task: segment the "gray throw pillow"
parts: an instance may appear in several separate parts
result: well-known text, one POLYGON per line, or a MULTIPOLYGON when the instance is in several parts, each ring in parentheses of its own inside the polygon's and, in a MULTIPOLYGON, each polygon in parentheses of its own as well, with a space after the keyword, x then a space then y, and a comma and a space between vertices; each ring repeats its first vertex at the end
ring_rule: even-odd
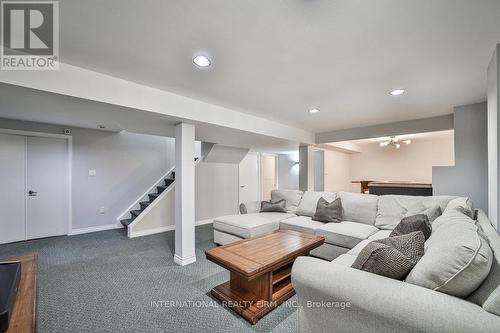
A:
POLYGON ((426 241, 430 237, 432 230, 431 224, 430 224, 428 216, 424 214, 419 214, 411 216, 404 217, 391 233, 389 236, 390 237, 398 236, 408 234, 417 231, 422 231, 426 241))
POLYGON ((318 201, 315 214, 313 215, 312 220, 323 222, 329 222, 340 223, 342 220, 342 206, 340 197, 334 200, 330 203, 322 197, 318 201))
POLYGON ((275 202, 267 201, 262 201, 261 203, 261 207, 260 212, 279 212, 286 213, 286 208, 285 210, 286 203, 287 202, 283 199, 275 202))
POLYGON ((360 252, 351 267, 387 277, 400 280, 404 279, 424 254, 424 246, 425 240, 422 232, 418 231, 409 234, 382 239, 368 243, 360 252))

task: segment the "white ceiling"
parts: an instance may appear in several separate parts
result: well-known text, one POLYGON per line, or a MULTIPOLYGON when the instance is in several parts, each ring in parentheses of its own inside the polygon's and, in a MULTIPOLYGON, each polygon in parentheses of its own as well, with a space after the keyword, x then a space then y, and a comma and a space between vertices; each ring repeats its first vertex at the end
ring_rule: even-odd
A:
POLYGON ((451 113, 453 106, 482 101, 486 98, 486 68, 496 43, 500 42, 500 0, 289 0, 285 1, 243 0, 234 1, 214 0, 167 1, 163 0, 126 1, 122 0, 62 0, 60 4, 61 61, 216 104, 257 115, 315 132, 319 132, 427 117, 451 113), (192 65, 191 58, 197 51, 209 55, 214 63, 208 70, 199 70, 192 65), (400 86, 408 91, 404 96, 390 97, 387 92, 400 86), (321 112, 312 116, 306 112, 311 107, 319 107, 321 112))

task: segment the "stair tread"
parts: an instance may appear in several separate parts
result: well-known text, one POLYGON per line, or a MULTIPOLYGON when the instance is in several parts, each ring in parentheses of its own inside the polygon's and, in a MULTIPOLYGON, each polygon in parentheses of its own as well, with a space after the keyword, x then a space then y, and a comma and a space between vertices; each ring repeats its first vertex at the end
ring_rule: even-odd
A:
POLYGON ((123 226, 126 227, 132 223, 133 221, 133 219, 123 219, 120 221, 123 226))
POLYGON ((133 215, 137 215, 136 216, 140 214, 142 211, 143 210, 133 210, 129 212, 133 215))
POLYGON ((144 201, 140 202, 141 207, 142 206, 147 206, 145 207, 150 206, 148 205, 152 202, 148 201, 144 201))

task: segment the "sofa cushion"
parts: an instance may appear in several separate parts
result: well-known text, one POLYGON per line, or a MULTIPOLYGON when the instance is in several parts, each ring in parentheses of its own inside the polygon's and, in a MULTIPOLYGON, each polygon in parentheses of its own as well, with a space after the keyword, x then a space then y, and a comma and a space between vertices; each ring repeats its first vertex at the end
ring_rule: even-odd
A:
POLYGON ((486 240, 480 236, 477 225, 466 216, 458 211, 449 210, 440 217, 442 221, 440 227, 434 230, 426 243, 425 254, 409 274, 406 280, 407 282, 462 298, 472 293, 483 281, 489 273, 493 258, 493 254, 486 240))
POLYGON ((273 190, 271 193, 271 201, 275 202, 284 199, 286 202, 285 208, 287 213, 294 214, 297 212, 297 208, 303 195, 303 191, 295 190, 273 190))
POLYGON ((456 210, 464 214, 469 217, 469 218, 474 219, 475 212, 474 209, 472 201, 468 198, 464 197, 460 197, 452 200, 449 202, 445 210, 445 212, 452 210, 456 210))
MULTIPOLYGON (((379 198, 377 214, 375 225, 376 226, 381 229, 394 229, 396 225, 400 222, 403 217, 422 213, 428 209, 434 207, 439 206, 442 212, 444 211, 449 202, 456 197, 448 196, 441 196, 429 197, 415 196, 393 195, 384 195, 379 198)), ((432 212, 429 211, 429 216, 432 212)))
POLYGON ((391 234, 392 230, 379 230, 374 234, 367 238, 370 240, 376 240, 386 238, 391 234))
POLYGON ((313 220, 328 223, 340 223, 342 220, 342 208, 341 199, 337 198, 331 202, 326 201, 323 197, 318 200, 316 211, 312 218, 313 220))
POLYGON ((337 194, 332 192, 327 192, 305 191, 299 204, 297 211, 297 215, 308 216, 312 217, 316 211, 318 200, 323 197, 325 199, 330 202, 337 198, 337 194))
POLYGON ((415 210, 411 208, 408 211, 405 216, 406 217, 423 214, 423 215, 427 216, 429 222, 431 223, 435 220, 440 216, 442 215, 442 211, 439 205, 437 205, 432 207, 426 208, 422 210, 415 210))
POLYGON ((321 236, 325 238, 325 243, 331 244, 347 248, 352 248, 365 239, 377 232, 377 228, 371 225, 361 223, 346 221, 339 223, 330 223, 324 224, 316 229, 316 235, 321 236))
POLYGON ((261 204, 260 212, 279 212, 286 213, 286 211, 285 207, 286 201, 282 199, 278 201, 262 201, 261 204))
POLYGON ((321 227, 325 224, 323 222, 313 221, 311 217, 305 216, 297 216, 286 219, 280 222, 280 229, 292 230, 311 234, 315 234, 315 230, 319 227, 321 227))
POLYGON ((370 242, 361 250, 351 267, 387 277, 402 280, 407 275, 424 254, 424 245, 425 239, 422 231, 417 231, 411 233, 370 242))
POLYGON ((478 210, 478 225, 483 234, 486 238, 494 255, 493 264, 487 277, 483 282, 480 287, 471 294, 468 300, 483 307, 487 311, 500 317, 500 237, 497 232, 492 226, 490 221, 486 215, 482 210, 478 210))
POLYGON ((355 255, 351 255, 347 253, 348 254, 342 254, 330 262, 332 263, 348 267, 352 267, 351 266, 354 262, 356 260, 356 256, 355 255))
POLYGON ((368 244, 373 241, 369 239, 365 239, 357 244, 357 245, 348 251, 347 254, 358 256, 362 249, 368 244))
POLYGON ((389 236, 390 237, 398 236, 411 233, 417 231, 421 231, 425 239, 429 238, 432 230, 427 215, 421 214, 405 217, 401 221, 391 233, 389 236))
POLYGON ((283 220, 295 216, 291 214, 274 212, 268 212, 264 213, 260 213, 237 215, 232 215, 222 216, 214 219, 213 226, 214 229, 234 235, 243 238, 249 238, 261 235, 279 228, 279 222, 283 220))
POLYGON ((424 210, 422 202, 422 197, 401 195, 384 195, 379 198, 378 207, 375 225, 376 226, 381 229, 394 229, 411 209, 420 211, 424 210))
POLYGON ((348 221, 357 222, 372 225, 374 225, 377 212, 377 205, 379 197, 375 195, 355 193, 345 192, 338 192, 342 202, 343 212, 343 220, 348 221))

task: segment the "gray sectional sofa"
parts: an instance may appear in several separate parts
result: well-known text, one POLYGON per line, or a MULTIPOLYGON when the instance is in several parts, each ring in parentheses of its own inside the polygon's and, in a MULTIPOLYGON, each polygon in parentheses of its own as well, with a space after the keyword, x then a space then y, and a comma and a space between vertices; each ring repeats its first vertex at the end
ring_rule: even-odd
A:
POLYGON ((474 209, 469 199, 449 196, 419 197, 389 195, 380 196, 343 192, 338 193, 285 190, 274 190, 272 194, 272 201, 286 199, 286 213, 259 213, 260 202, 245 203, 240 206, 240 214, 214 218, 214 239, 217 244, 223 244, 263 234, 276 229, 289 229, 324 236, 325 244, 310 253, 315 257, 300 257, 295 261, 292 271, 292 281, 298 296, 299 306, 299 331, 307 332, 500 332, 500 237, 483 211, 474 209), (403 217, 418 214, 438 205, 444 213, 432 222, 432 234, 425 244, 425 254, 403 282, 355 269, 350 267, 361 250, 371 241, 387 237, 403 217), (322 196, 329 201, 341 197, 344 220, 340 223, 323 223, 312 220, 317 202, 322 196))
POLYGON ((346 192, 338 192, 340 193, 287 190, 274 190, 271 195, 271 201, 286 200, 286 213, 268 212, 260 214, 260 202, 243 203, 240 207, 241 214, 235 215, 222 216, 214 219, 214 242, 221 245, 248 238, 258 236, 271 231, 281 229, 286 229, 319 235, 325 238, 325 244, 312 251, 312 255, 327 260, 332 260, 347 252, 363 240, 374 240, 388 237, 391 231, 405 215, 412 211, 416 213, 423 209, 438 205, 444 210, 449 201, 455 198, 451 196, 419 197, 403 196, 379 196, 346 192), (312 220, 319 198, 323 197, 329 201, 334 200, 337 196, 341 197, 344 219, 341 223, 323 223, 312 220))

